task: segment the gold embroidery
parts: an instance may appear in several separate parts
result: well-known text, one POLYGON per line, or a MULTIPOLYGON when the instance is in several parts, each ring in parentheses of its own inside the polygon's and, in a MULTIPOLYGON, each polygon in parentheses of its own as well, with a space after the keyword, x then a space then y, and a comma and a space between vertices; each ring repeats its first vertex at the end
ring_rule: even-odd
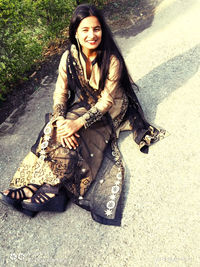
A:
POLYGON ((83 178, 81 181, 80 186, 80 195, 83 196, 89 187, 91 183, 92 179, 91 181, 91 177, 85 177, 87 178, 83 178))
POLYGON ((64 117, 66 112, 66 108, 64 104, 58 104, 54 106, 54 117, 56 118, 60 116, 63 116, 64 117))
POLYGON ((154 127, 150 125, 147 132, 144 136, 140 143, 139 144, 140 151, 144 146, 149 146, 163 139, 167 136, 168 132, 167 134, 166 130, 161 129, 157 129, 154 127))

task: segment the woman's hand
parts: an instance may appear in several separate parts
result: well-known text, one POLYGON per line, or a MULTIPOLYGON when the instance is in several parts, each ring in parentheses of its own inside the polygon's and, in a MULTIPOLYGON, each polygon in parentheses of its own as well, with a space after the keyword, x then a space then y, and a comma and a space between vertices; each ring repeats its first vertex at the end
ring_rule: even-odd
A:
POLYGON ((76 137, 80 138, 78 137, 80 137, 76 132, 75 134, 69 137, 62 137, 64 136, 60 137, 60 140, 63 147, 67 147, 66 146, 70 149, 76 149, 76 146, 77 148, 79 144, 78 143, 76 137))
POLYGON ((73 135, 78 132, 78 131, 83 125, 82 121, 79 118, 75 120, 68 120, 68 119, 57 121, 57 132, 59 137, 63 137, 67 138, 73 135))
POLYGON ((77 132, 83 125, 82 121, 79 119, 73 120, 64 119, 56 121, 57 129, 58 138, 60 138, 61 143, 63 147, 67 146, 70 149, 78 147, 77 136, 78 138, 80 137, 78 133, 77 132))
POLYGON ((62 125, 65 120, 64 118, 57 120, 56 123, 57 128, 58 128, 62 125))

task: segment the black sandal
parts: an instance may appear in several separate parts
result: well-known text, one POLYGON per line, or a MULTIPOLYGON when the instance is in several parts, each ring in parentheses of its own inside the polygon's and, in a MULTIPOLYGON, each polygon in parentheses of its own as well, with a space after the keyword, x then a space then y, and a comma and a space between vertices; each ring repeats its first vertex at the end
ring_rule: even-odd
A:
POLYGON ((34 184, 27 184, 29 185, 25 186, 15 189, 9 189, 9 193, 6 195, 2 192, 0 192, 0 199, 3 203, 11 205, 15 207, 19 205, 23 200, 28 199, 24 191, 25 188, 28 188, 33 194, 34 195, 36 191, 40 188, 40 185, 34 184), (33 186, 36 190, 33 189, 29 186, 33 186), (13 194, 14 192, 14 197, 12 196, 13 194), (19 198, 16 197, 19 196, 19 198))
POLYGON ((2 192, 0 192, 0 200, 1 200, 3 204, 9 205, 21 212, 28 216, 34 217, 37 213, 32 211, 28 210, 22 208, 21 204, 23 200, 28 199, 28 197, 26 197, 26 195, 24 191, 24 188, 28 188, 33 194, 40 188, 40 185, 34 184, 27 184, 29 185, 25 186, 15 189, 9 189, 9 193, 6 195, 2 192), (33 189, 29 186, 33 186, 36 190, 33 189), (13 198, 13 194, 14 192, 14 196, 13 198), (19 198, 16 197, 19 196, 19 198))
POLYGON ((67 202, 67 196, 64 191, 63 193, 62 191, 58 192, 58 187, 49 185, 45 184, 39 188, 36 193, 32 196, 31 201, 32 202, 23 201, 22 204, 22 208, 26 209, 27 210, 38 212, 43 211, 52 211, 61 212, 65 211, 66 206, 67 202), (51 193, 56 194, 52 197, 50 197, 46 194, 51 193))

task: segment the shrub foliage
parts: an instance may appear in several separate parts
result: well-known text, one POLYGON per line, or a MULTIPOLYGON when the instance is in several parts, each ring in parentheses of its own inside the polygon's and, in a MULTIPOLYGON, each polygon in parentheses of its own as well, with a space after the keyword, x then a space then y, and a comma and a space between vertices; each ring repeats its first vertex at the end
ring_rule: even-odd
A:
POLYGON ((15 83, 18 79, 22 79, 24 73, 29 70, 34 63, 39 59, 40 59, 44 50, 52 40, 62 35, 62 31, 69 25, 71 14, 76 6, 85 2, 97 5, 101 7, 106 1, 104 0, 90 0, 86 1, 82 0, 0 0, 0 101, 5 101, 11 84, 15 83))

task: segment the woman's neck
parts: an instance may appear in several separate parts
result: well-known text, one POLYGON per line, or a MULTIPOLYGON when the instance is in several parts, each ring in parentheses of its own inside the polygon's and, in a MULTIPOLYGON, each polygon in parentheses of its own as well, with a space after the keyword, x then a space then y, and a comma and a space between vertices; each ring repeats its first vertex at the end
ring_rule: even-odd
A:
POLYGON ((89 61, 93 61, 96 57, 97 55, 97 51, 95 50, 85 50, 83 49, 82 51, 86 57, 89 61))

